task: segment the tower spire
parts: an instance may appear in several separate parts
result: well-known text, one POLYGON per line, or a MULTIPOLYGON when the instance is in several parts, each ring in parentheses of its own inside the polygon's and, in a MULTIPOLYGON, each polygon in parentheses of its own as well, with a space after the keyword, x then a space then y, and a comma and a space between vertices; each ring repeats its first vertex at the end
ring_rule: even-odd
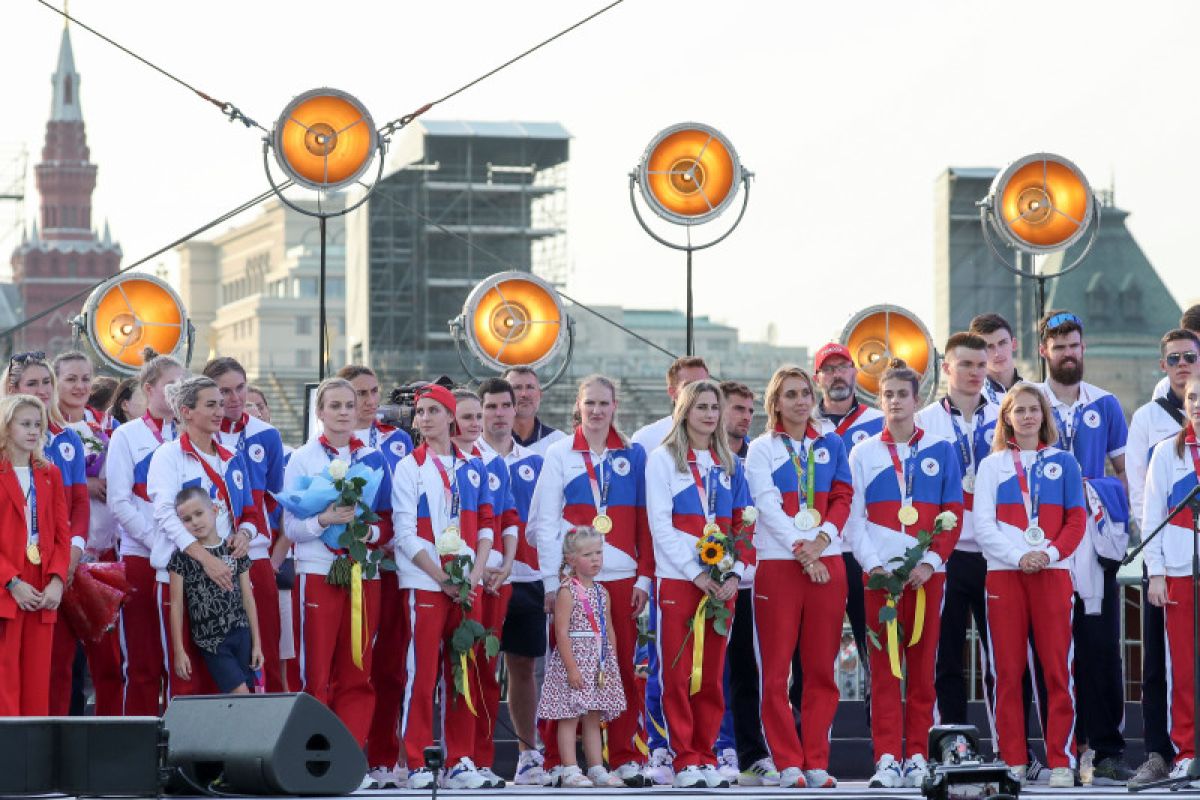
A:
POLYGON ((56 71, 51 78, 53 90, 52 95, 51 121, 83 121, 79 97, 80 77, 75 68, 72 45, 68 28, 65 23, 62 33, 56 71))

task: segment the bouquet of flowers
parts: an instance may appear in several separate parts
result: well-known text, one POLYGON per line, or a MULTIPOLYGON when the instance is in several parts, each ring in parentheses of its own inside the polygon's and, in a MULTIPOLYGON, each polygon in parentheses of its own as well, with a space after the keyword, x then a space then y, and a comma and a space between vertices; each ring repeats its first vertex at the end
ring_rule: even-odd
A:
POLYGON ((87 477, 102 477, 107 445, 109 440, 102 427, 94 423, 88 422, 87 426, 89 430, 89 435, 81 435, 81 439, 84 446, 85 458, 85 472, 87 477))
POLYGON ((470 574, 474 564, 474 556, 460 553, 464 543, 460 535, 455 532, 445 532, 437 538, 436 547, 444 570, 449 577, 447 583, 457 590, 456 603, 460 606, 462 618, 451 637, 452 667, 455 692, 464 697, 471 714, 477 715, 470 692, 468 662, 476 663, 476 645, 482 641, 487 658, 493 658, 499 653, 500 643, 495 633, 468 616, 473 604, 470 574))
POLYGON ((65 592, 60 607, 60 613, 75 636, 85 642, 96 643, 106 633, 115 627, 122 607, 129 598, 131 589, 126 577, 124 562, 97 562, 93 563, 81 563, 77 566, 73 580, 65 592))

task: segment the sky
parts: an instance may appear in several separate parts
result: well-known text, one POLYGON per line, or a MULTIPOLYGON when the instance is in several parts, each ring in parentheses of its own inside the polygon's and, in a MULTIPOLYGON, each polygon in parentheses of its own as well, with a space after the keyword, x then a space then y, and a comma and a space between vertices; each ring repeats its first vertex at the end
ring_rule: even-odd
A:
MULTIPOLYGON (((838 333, 854 311, 884 301, 910 308, 933 327, 934 182, 947 166, 1001 166, 1030 152, 1054 151, 1076 162, 1097 189, 1115 185, 1117 204, 1131 211, 1129 228, 1180 303, 1197 300, 1193 199, 1200 169, 1196 92, 1200 3, 1070 1, 1023 5, 962 0, 862 0, 846 3, 691 0, 627 0, 601 17, 429 112, 429 118, 558 121, 571 132, 568 293, 585 303, 683 308, 684 256, 655 243, 639 228, 629 207, 627 176, 656 132, 679 121, 700 121, 723 131, 755 176, 745 220, 726 242, 695 255, 695 312, 737 326, 745 339, 762 340, 773 321, 781 344, 817 346, 838 333)), ((70 13, 214 97, 232 102, 267 127, 292 97, 315 86, 333 86, 359 97, 380 125, 456 88, 604 4, 601 0, 386 2, 375 0, 167 3, 156 0, 71 0, 70 13)), ((71 30, 92 161, 100 166, 94 221, 108 219, 129 263, 269 188, 262 170, 261 132, 228 122, 213 106, 83 30, 71 30)), ((6 76, 0 115, 0 156, 25 146, 32 166, 42 145, 62 19, 35 0, 7 0, 0 35, 0 73, 6 76)), ((27 219, 37 210, 31 180, 27 219)), ((10 209, 0 207, 0 227, 10 219, 10 209)))

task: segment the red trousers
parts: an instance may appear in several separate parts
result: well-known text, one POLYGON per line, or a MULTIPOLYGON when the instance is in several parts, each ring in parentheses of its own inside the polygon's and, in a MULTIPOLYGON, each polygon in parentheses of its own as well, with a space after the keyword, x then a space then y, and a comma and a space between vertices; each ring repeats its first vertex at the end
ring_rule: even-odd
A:
POLYGON ((399 763, 400 745, 398 730, 407 676, 405 657, 409 642, 408 617, 399 585, 395 574, 386 574, 379 579, 381 596, 378 626, 372 660, 371 682, 375 696, 375 704, 367 738, 367 756, 370 767, 391 767, 399 763))
MULTIPOLYGON (((17 609, 12 619, 0 619, 0 717, 27 716, 46 716, 49 712, 51 652, 53 644, 56 612, 38 611, 28 612, 17 609)), ((40 567, 25 563, 20 578, 38 589, 45 588, 40 567)))
POLYGON ((185 680, 175 673, 175 653, 170 631, 170 617, 171 613, 170 584, 158 583, 156 587, 159 595, 160 623, 160 640, 164 657, 163 664, 168 673, 169 683, 168 701, 175 696, 185 696, 215 694, 220 693, 209 672, 201 650, 194 642, 190 629, 190 620, 186 607, 183 612, 183 620, 181 636, 184 649, 191 666, 191 677, 185 680))
POLYGON ((351 643, 351 597, 348 588, 328 585, 325 575, 298 574, 293 592, 294 613, 298 619, 300 635, 297 644, 303 690, 327 705, 342 721, 361 746, 365 744, 374 708, 375 697, 371 684, 372 658, 380 604, 380 580, 363 580, 364 621, 362 669, 354 664, 351 643))
POLYGON ((284 692, 287 687, 283 664, 280 659, 281 620, 279 606, 279 595, 274 568, 268 557, 251 561, 250 578, 255 605, 260 636, 260 645, 264 658, 263 674, 265 691, 271 693, 284 692))
POLYGON ((1168 708, 1170 723, 1170 737, 1176 751, 1176 761, 1195 757, 1193 739, 1195 722, 1193 708, 1194 684, 1193 667, 1194 651, 1192 613, 1191 577, 1167 577, 1168 600, 1173 604, 1165 606, 1167 646, 1168 684, 1169 689, 1168 708))
MULTIPOLYGON (((100 716, 121 715, 124 702, 124 684, 119 633, 115 630, 104 634, 97 643, 85 642, 84 648, 95 694, 95 715, 100 716)), ((50 667, 50 716, 65 716, 69 714, 75 655, 79 641, 64 620, 55 626, 50 667)))
POLYGON ((1072 672, 1073 652, 1072 619, 1074 607, 1073 585, 1069 571, 1064 569, 1047 569, 1028 575, 1018 570, 989 570, 986 579, 987 613, 989 648, 996 694, 995 718, 1001 759, 1013 766, 1028 761, 1022 684, 1027 667, 1028 645, 1032 633, 1034 648, 1045 679, 1046 739, 1047 765, 1052 768, 1075 767, 1075 708, 1072 672))
MULTIPOLYGON (((448 768, 464 757, 475 759, 476 722, 465 698, 456 691, 453 676, 450 639, 463 618, 462 609, 443 592, 407 589, 403 593, 409 628, 412 632, 406 653, 407 680, 402 725, 402 736, 407 764, 418 766, 424 764, 423 749, 436 743, 433 734, 433 707, 440 686, 442 720, 441 724, 448 768)), ((482 670, 474 668, 468 659, 468 687, 472 704, 479 715, 488 713, 482 706, 478 676, 482 670)), ((475 619, 479 619, 479 603, 468 614, 475 619)), ((481 652, 476 654, 476 663, 480 660, 481 652)))
MULTIPOLYGON (((716 632, 711 621, 705 619, 702 627, 688 637, 689 626, 704 595, 691 581, 659 578, 656 586, 659 675, 650 679, 660 680, 660 691, 668 745, 673 755, 673 766, 676 771, 693 766, 716 765, 714 746, 724 713, 723 678, 728 632, 723 636, 716 632), (690 694, 690 687, 694 664, 692 651, 701 629, 704 635, 701 682, 697 694, 690 694)), ((725 604, 731 611, 734 601, 730 600, 725 604)))
POLYGON ((905 683, 902 699, 901 681, 893 675, 887 650, 885 630, 879 622, 879 611, 886 605, 887 593, 883 590, 865 590, 866 623, 878 633, 883 649, 872 647, 870 652, 871 688, 871 722, 875 762, 885 754, 891 754, 898 760, 916 755, 928 756, 928 732, 933 723, 935 661, 940 633, 940 617, 945 578, 944 573, 935 573, 925 585, 925 606, 922 637, 915 645, 909 646, 914 629, 917 591, 905 588, 898 607, 898 621, 903 630, 900 651, 905 683))
POLYGON ((131 594, 121 613, 119 633, 125 667, 125 693, 123 714, 131 716, 156 716, 160 714, 165 681, 164 658, 160 628, 155 572, 146 556, 123 556, 127 580, 131 588, 131 594))
MULTIPOLYGON (((495 751, 494 733, 500 702, 500 687, 497 674, 499 655, 488 659, 482 651, 479 656, 479 682, 484 708, 488 711, 476 717, 475 750, 475 764, 490 767, 494 765, 495 751)), ((512 590, 510 585, 500 586, 498 596, 482 592, 477 605, 480 609, 480 621, 483 627, 498 638, 502 628, 512 590)))
MULTIPOLYGON (((638 741, 645 743, 644 723, 645 715, 644 711, 645 699, 642 683, 635 678, 634 669, 638 633, 636 620, 632 613, 632 599, 636 578, 602 582, 609 593, 619 672, 626 698, 626 711, 607 724, 608 763, 616 767, 632 762, 642 765, 646 764, 646 755, 637 746, 638 741)), ((557 744, 557 727, 555 721, 539 720, 538 729, 545 746, 545 770, 561 765, 557 744)), ((553 647, 553 627, 551 627, 551 647, 553 647)))
POLYGON ((845 562, 840 554, 820 559, 831 575, 828 584, 815 584, 796 560, 763 560, 758 563, 753 589, 755 646, 760 679, 760 715, 766 743, 777 768, 828 769, 830 749, 830 733, 840 696, 836 680, 836 665, 848 592, 845 562), (798 647, 802 671, 801 736, 797 732, 789 698, 792 658, 798 647))

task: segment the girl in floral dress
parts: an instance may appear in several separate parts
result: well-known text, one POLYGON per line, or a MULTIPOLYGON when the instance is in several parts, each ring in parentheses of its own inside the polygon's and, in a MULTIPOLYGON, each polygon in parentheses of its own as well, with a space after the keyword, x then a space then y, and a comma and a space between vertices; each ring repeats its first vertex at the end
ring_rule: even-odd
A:
POLYGON ((609 596, 607 590, 594 580, 603 563, 603 536, 591 527, 580 527, 567 532, 563 542, 563 567, 554 610, 555 648, 547 665, 545 679, 537 713, 540 719, 557 720, 557 742, 563 766, 562 783, 563 787, 624 786, 623 782, 604 768, 602 757, 601 722, 615 719, 627 707, 616 660, 609 596), (586 777, 576 763, 575 746, 577 724, 581 724, 584 752, 589 768, 586 777))

